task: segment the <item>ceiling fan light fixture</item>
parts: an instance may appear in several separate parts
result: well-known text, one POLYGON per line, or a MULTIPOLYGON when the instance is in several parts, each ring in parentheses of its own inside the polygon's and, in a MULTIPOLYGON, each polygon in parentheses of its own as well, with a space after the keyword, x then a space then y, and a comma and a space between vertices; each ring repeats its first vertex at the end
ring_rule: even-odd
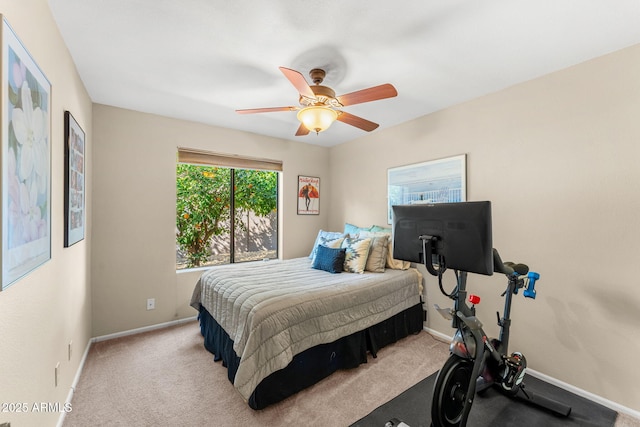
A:
POLYGON ((329 128, 333 122, 337 119, 338 113, 334 110, 325 106, 317 105, 302 108, 297 114, 298 119, 309 131, 313 131, 317 133, 321 132, 329 128))

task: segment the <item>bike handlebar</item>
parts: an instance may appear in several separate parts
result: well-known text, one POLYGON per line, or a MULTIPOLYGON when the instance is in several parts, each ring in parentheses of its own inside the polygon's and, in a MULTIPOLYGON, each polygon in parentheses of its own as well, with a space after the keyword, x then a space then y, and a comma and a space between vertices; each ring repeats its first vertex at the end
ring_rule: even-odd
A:
POLYGON ((509 262, 503 262, 500 257, 498 252, 494 247, 493 251, 494 267, 494 272, 502 273, 509 276, 512 275, 518 275, 516 276, 526 275, 529 271, 529 267, 525 264, 509 262))

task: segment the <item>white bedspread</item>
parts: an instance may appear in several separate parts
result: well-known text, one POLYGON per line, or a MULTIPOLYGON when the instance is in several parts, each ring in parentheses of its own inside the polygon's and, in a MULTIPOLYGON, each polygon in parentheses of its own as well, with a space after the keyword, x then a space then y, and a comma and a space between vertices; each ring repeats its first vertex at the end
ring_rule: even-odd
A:
POLYGON ((258 384, 270 374, 287 366, 296 354, 319 344, 328 343, 376 324, 420 302, 421 274, 414 269, 404 271, 387 269, 385 273, 372 273, 358 274, 348 273, 332 274, 311 268, 311 261, 307 257, 281 261, 273 261, 226 265, 212 268, 202 275, 195 288, 191 305, 198 310, 201 303, 234 341, 234 350, 241 359, 233 385, 247 400, 258 384))

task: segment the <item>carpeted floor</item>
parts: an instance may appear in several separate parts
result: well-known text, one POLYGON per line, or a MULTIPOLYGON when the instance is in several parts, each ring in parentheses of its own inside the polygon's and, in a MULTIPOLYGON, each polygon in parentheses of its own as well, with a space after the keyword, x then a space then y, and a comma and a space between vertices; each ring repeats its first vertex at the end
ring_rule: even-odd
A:
MULTIPOLYGON (((349 426, 438 370, 448 356, 448 344, 441 342, 424 332, 411 336, 380 350, 377 359, 369 358, 369 362, 353 370, 339 371, 317 384, 279 403, 255 412, 244 402, 227 378, 226 368, 213 361, 213 356, 204 349, 203 340, 196 321, 181 325, 136 335, 96 343, 92 345, 72 401, 72 412, 66 415, 64 427, 111 426, 243 426, 349 426)), ((621 415, 616 422, 616 427, 640 427, 640 422, 621 415)))

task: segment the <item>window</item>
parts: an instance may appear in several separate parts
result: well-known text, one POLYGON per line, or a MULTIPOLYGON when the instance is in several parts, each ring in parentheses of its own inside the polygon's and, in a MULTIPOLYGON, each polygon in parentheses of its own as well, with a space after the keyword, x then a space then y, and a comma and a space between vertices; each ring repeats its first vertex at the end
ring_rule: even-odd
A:
POLYGON ((176 172, 176 269, 183 269, 278 257, 277 225, 278 221, 278 167, 281 171, 281 163, 261 160, 225 156, 179 148, 176 172), (277 170, 264 170, 265 166, 277 170), (228 167, 239 165, 244 167, 228 167))

